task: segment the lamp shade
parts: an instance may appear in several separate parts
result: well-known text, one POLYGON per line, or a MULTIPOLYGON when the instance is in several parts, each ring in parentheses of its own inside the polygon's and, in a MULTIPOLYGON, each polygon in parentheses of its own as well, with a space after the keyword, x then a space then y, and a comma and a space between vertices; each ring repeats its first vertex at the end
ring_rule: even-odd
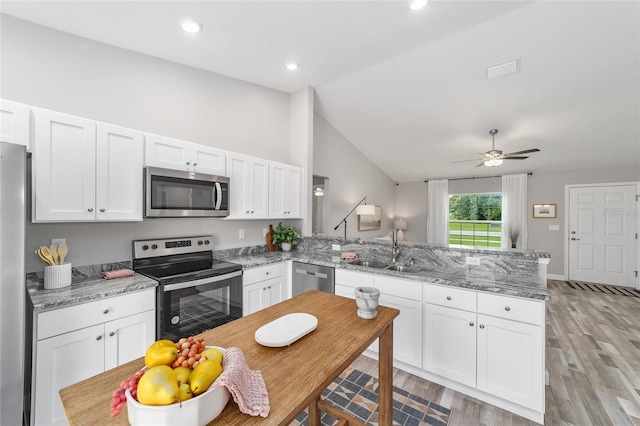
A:
POLYGON ((371 215, 375 214, 375 205, 368 205, 364 204, 366 205, 358 205, 356 208, 355 213, 358 215, 371 215))
POLYGON ((501 165, 503 162, 503 160, 498 158, 493 158, 484 162, 484 165, 490 167, 495 167, 501 165))
POLYGON ((394 221, 394 229, 399 230, 406 230, 407 228, 407 222, 402 219, 398 219, 394 221))

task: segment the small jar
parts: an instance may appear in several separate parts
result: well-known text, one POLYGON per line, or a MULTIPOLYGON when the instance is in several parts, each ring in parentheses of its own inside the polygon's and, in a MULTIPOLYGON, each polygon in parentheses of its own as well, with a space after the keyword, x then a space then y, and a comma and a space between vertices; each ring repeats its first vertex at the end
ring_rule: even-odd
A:
POLYGON ((371 287, 359 287, 355 289, 356 304, 358 308, 357 313, 358 316, 364 319, 372 319, 377 317, 377 308, 380 295, 380 291, 378 289, 371 287))

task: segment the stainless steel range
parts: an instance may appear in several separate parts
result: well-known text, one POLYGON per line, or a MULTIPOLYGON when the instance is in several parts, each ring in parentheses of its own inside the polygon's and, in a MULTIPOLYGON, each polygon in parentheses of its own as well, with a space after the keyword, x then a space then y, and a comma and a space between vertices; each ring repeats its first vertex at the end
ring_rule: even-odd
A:
POLYGON ((242 267, 237 264, 214 259, 212 249, 212 235, 190 237, 133 241, 133 270, 158 281, 157 296, 157 319, 156 338, 176 341, 180 338, 198 334, 207 330, 242 317, 242 267))

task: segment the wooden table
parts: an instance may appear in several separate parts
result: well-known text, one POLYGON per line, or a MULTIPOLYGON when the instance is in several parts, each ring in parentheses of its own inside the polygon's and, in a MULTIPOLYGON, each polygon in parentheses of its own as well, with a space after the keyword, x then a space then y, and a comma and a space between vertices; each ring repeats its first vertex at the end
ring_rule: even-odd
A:
MULTIPOLYGON (((289 425, 301 411, 309 407, 309 426, 320 425, 318 405, 325 411, 326 403, 320 400, 321 392, 375 340, 379 337, 379 425, 392 425, 392 380, 393 320, 400 312, 396 309, 379 306, 377 319, 369 320, 358 318, 355 300, 317 291, 310 291, 263 310, 203 333, 207 344, 225 347, 240 347, 244 353, 250 368, 261 371, 268 390, 271 410, 267 418, 249 416, 241 413, 232 399, 217 419, 210 424, 233 425, 289 425), (254 333, 261 326, 283 315, 296 312, 304 312, 314 315, 318 320, 318 326, 316 330, 289 346, 282 348, 267 348, 255 342, 254 333)), ((117 419, 110 419, 110 403, 112 392, 116 390, 123 379, 134 373, 145 364, 141 358, 60 390, 60 395, 70 424, 79 426, 105 424, 128 425, 126 407, 117 419)))

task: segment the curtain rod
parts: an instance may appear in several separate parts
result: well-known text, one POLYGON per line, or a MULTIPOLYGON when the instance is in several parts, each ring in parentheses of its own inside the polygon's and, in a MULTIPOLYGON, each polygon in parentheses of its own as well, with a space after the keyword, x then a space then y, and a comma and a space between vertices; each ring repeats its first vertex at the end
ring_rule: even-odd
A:
MULTIPOLYGON (((470 180, 489 178, 496 178, 500 177, 501 178, 503 176, 480 176, 478 177, 472 177, 460 178, 446 179, 449 181, 465 180, 472 179, 470 180)), ((525 173, 529 176, 534 174, 531 172, 530 172, 525 173)), ((428 180, 424 180, 424 183, 428 183, 429 182, 428 180)))

